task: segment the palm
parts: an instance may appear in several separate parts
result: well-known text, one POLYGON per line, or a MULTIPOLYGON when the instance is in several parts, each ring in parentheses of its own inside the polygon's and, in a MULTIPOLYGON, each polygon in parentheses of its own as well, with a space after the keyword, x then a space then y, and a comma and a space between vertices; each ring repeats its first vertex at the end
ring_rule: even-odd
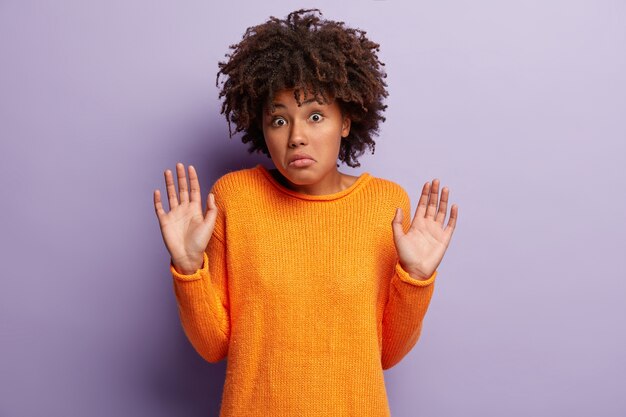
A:
POLYGON ((458 215, 458 209, 457 205, 452 206, 448 225, 444 228, 449 192, 447 188, 443 189, 438 210, 437 205, 439 180, 434 179, 432 188, 428 182, 424 185, 412 223, 406 234, 403 232, 402 225, 403 212, 399 210, 392 223, 393 229, 394 241, 401 266, 412 275, 425 279, 431 276, 441 262, 450 242, 456 223, 458 215))
POLYGON ((156 190, 154 194, 154 203, 164 242, 171 255, 173 262, 185 266, 182 268, 194 270, 192 265, 201 266, 203 253, 208 244, 214 228, 217 210, 212 194, 209 194, 207 201, 207 214, 203 215, 201 202, 200 187, 197 175, 193 167, 189 166, 190 190, 189 192, 183 164, 177 164, 179 196, 177 194, 171 172, 167 170, 165 175, 170 211, 166 213, 163 209, 160 197, 160 191, 156 190))
MULTIPOLYGON (((164 240, 170 252, 175 252, 179 248, 185 248, 185 252, 199 253, 203 251, 206 245, 202 245, 204 241, 208 242, 212 231, 208 223, 204 221, 202 214, 202 209, 199 204, 190 202, 180 204, 169 211, 169 213, 165 214, 161 222, 161 228, 164 240)), ((176 257, 176 253, 172 257, 176 257)))

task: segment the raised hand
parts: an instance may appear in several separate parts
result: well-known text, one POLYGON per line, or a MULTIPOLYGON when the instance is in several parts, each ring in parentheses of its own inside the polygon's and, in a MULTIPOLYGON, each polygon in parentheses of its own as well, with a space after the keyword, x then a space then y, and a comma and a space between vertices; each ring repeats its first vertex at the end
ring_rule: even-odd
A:
POLYGON ((412 223, 407 233, 403 233, 402 221, 403 215, 401 207, 397 209, 392 224, 395 247, 399 258, 400 265, 411 277, 421 280, 426 280, 432 275, 439 265, 447 249, 456 225, 458 214, 458 205, 452 205, 450 215, 447 225, 444 229, 444 222, 446 215, 449 193, 448 188, 443 187, 438 210, 437 203, 439 192, 439 179, 433 179, 432 186, 428 182, 424 184, 412 223))
POLYGON ((203 265, 203 254, 211 237, 214 228, 217 215, 217 208, 214 195, 210 192, 207 198, 207 212, 203 215, 199 180, 194 167, 189 165, 190 193, 188 189, 184 166, 181 162, 176 167, 178 179, 179 197, 177 195, 171 170, 166 170, 164 174, 170 210, 167 214, 162 207, 160 189, 154 190, 154 205, 164 242, 171 256, 172 263, 176 270, 183 274, 192 274, 203 265))

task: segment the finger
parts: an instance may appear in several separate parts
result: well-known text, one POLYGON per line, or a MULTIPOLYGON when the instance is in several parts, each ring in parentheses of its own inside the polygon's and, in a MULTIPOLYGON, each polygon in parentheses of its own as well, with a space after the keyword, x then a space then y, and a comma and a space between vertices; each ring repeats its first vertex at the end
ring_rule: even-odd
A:
POLYGON ((195 202, 201 202, 201 194, 199 180, 196 172, 194 167, 190 164, 189 169, 190 195, 190 201, 195 202))
POLYGON ((205 220, 207 221, 211 221, 213 216, 214 217, 212 213, 217 213, 217 207, 215 203, 215 198, 214 194, 210 192, 207 197, 207 209, 205 215, 205 220))
POLYGON ((439 180, 434 178, 431 188, 429 197, 429 201, 426 212, 425 217, 428 218, 434 219, 435 215, 437 211, 437 204, 439 189, 439 180))
POLYGON ((159 220, 161 220, 163 216, 167 215, 163 208, 161 200, 160 191, 158 189, 154 191, 153 196, 154 203, 156 214, 159 220))
POLYGON ((429 192, 430 192, 430 183, 426 182, 424 185, 416 209, 414 218, 424 218, 427 208, 429 192))
POLYGON ((181 204, 189 202, 189 196, 186 177, 185 172, 185 166, 181 163, 177 163, 176 167, 177 171, 178 181, 179 196, 181 204))
POLYGON ((438 223, 443 227, 446 215, 447 207, 449 196, 449 190, 447 187, 443 187, 441 195, 441 199, 439 203, 439 206, 435 220, 438 223))
POLYGON ((403 216, 403 212, 401 208, 396 208, 396 212, 392 221, 392 229, 394 236, 403 236, 404 232, 402 224, 403 216))
POLYGON ((168 199, 170 211, 174 208, 178 206, 178 201, 176 193, 176 189, 174 183, 172 172, 169 169, 165 171, 165 180, 168 199))
POLYGON ((449 217, 448 224, 444 230, 445 234, 446 232, 449 236, 450 239, 455 229, 458 217, 458 206, 454 203, 451 208, 450 219, 449 217))

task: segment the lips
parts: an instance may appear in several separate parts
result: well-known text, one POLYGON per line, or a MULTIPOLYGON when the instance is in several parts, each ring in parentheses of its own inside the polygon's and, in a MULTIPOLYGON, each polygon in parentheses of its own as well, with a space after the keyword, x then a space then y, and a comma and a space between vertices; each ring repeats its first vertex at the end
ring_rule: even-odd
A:
POLYGON ((294 155, 289 159, 288 164, 290 164, 295 161, 301 159, 310 159, 314 161, 315 161, 313 157, 307 154, 303 153, 299 153, 294 155))

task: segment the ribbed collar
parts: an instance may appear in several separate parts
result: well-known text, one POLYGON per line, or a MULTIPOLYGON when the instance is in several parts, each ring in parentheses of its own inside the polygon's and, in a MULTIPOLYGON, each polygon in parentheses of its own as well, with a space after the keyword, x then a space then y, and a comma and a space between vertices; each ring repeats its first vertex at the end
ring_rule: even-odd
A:
POLYGON ((351 186, 341 191, 335 193, 323 195, 311 195, 294 191, 285 187, 284 185, 280 184, 264 166, 258 163, 254 169, 258 171, 278 190, 283 193, 302 200, 323 201, 327 201, 340 199, 352 193, 361 188, 372 178, 373 178, 369 172, 362 173, 351 186))

